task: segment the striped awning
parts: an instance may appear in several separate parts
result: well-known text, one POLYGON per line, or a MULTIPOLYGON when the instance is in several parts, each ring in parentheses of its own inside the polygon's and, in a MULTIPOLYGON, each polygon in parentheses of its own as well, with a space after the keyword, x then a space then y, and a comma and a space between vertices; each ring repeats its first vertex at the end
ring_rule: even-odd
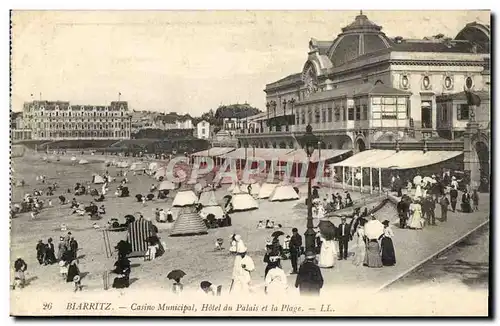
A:
MULTIPOLYGON (((353 150, 331 149, 316 149, 313 153, 311 158, 311 162, 315 162, 324 161, 337 157, 352 151, 353 150)), ((279 155, 279 160, 284 162, 288 161, 299 162, 304 162, 308 160, 305 150, 301 149, 298 149, 284 155, 279 155)))
POLYGON ((443 162, 463 154, 463 151, 427 151, 427 152, 412 150, 399 151, 391 150, 378 150, 367 150, 353 156, 343 161, 330 165, 333 166, 358 167, 387 168, 401 170, 427 166, 443 162))

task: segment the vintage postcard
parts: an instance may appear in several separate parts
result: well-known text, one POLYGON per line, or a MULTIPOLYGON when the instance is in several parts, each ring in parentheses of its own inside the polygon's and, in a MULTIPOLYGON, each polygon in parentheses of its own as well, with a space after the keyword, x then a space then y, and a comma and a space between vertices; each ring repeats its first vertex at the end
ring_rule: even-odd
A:
POLYGON ((490 312, 490 162, 491 154, 490 11, 42 11, 12 10, 11 15, 11 98, 10 313, 14 316, 488 316, 490 312))

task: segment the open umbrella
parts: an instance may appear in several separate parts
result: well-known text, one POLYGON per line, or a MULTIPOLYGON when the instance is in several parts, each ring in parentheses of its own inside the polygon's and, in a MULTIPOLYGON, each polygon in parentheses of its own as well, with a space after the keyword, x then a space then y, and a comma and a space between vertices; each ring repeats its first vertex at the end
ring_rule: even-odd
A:
POLYGON ((418 175, 413 178, 413 182, 415 185, 419 185, 422 181, 422 177, 418 175))
POLYGON ((316 188, 317 189, 322 188, 317 184, 316 184, 312 186, 312 188, 316 188))
POLYGON ((293 187, 294 191, 298 194, 299 194, 299 188, 297 187, 293 187))
POLYGON ((365 229, 365 235, 366 235, 368 239, 372 240, 373 239, 377 239, 383 234, 384 230, 384 226, 380 221, 376 220, 371 220, 366 223, 364 227, 365 229))
POLYGON ((276 238, 280 236, 284 235, 284 232, 280 231, 276 231, 274 232, 273 232, 271 236, 274 238, 276 238))
POLYGON ((172 270, 167 276, 168 279, 176 280, 180 279, 187 274, 181 270, 172 270))
POLYGON ((437 182, 436 180, 430 177, 424 177, 423 180, 424 183, 429 183, 433 184, 437 182))
POLYGON ((336 229, 336 227, 331 221, 327 220, 321 220, 318 225, 317 227, 319 228, 321 234, 325 237, 330 239, 334 237, 336 229))

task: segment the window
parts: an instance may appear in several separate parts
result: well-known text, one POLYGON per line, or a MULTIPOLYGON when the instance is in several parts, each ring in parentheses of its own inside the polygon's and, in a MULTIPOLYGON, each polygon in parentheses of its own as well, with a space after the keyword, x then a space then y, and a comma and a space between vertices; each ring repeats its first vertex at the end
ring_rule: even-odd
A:
POLYGON ((205 128, 202 128, 201 133, 203 135, 205 135, 205 128))
POLYGON ((400 119, 404 119, 408 117, 407 103, 407 99, 404 97, 397 97, 399 98, 391 97, 386 97, 380 98, 372 98, 372 119, 385 119, 389 120, 400 119))
POLYGON ((316 107, 315 114, 315 123, 320 123, 321 121, 320 110, 317 108, 316 107))
POLYGON ((469 106, 466 104, 460 104, 458 105, 457 106, 457 120, 468 120, 469 118, 469 106))
POLYGON ((355 108, 352 107, 348 108, 348 119, 349 121, 353 121, 354 119, 354 109, 355 108))
POLYGON ((368 120, 368 109, 366 104, 365 103, 362 107, 362 115, 361 119, 364 120, 368 120))
POLYGON ((334 111, 335 119, 336 122, 340 121, 340 109, 339 107, 335 107, 334 111))
POLYGON ((358 104, 355 108, 355 111, 356 121, 360 121, 361 119, 361 108, 358 104))
POLYGON ((326 117, 326 110, 322 110, 322 121, 320 122, 327 122, 326 117))
POLYGON ((332 122, 332 109, 330 106, 328 109, 328 122, 332 122))
POLYGON ((342 107, 342 113, 343 121, 346 121, 347 120, 346 109, 345 107, 342 107))
POLYGON ((308 121, 306 121, 310 124, 312 121, 312 112, 309 108, 308 115, 308 121))

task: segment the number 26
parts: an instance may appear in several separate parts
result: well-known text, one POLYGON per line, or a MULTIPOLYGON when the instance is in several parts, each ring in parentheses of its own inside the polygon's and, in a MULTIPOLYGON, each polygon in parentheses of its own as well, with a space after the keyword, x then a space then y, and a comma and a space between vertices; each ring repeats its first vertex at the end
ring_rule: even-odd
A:
POLYGON ((52 303, 43 303, 43 310, 51 310, 52 308, 52 303))

